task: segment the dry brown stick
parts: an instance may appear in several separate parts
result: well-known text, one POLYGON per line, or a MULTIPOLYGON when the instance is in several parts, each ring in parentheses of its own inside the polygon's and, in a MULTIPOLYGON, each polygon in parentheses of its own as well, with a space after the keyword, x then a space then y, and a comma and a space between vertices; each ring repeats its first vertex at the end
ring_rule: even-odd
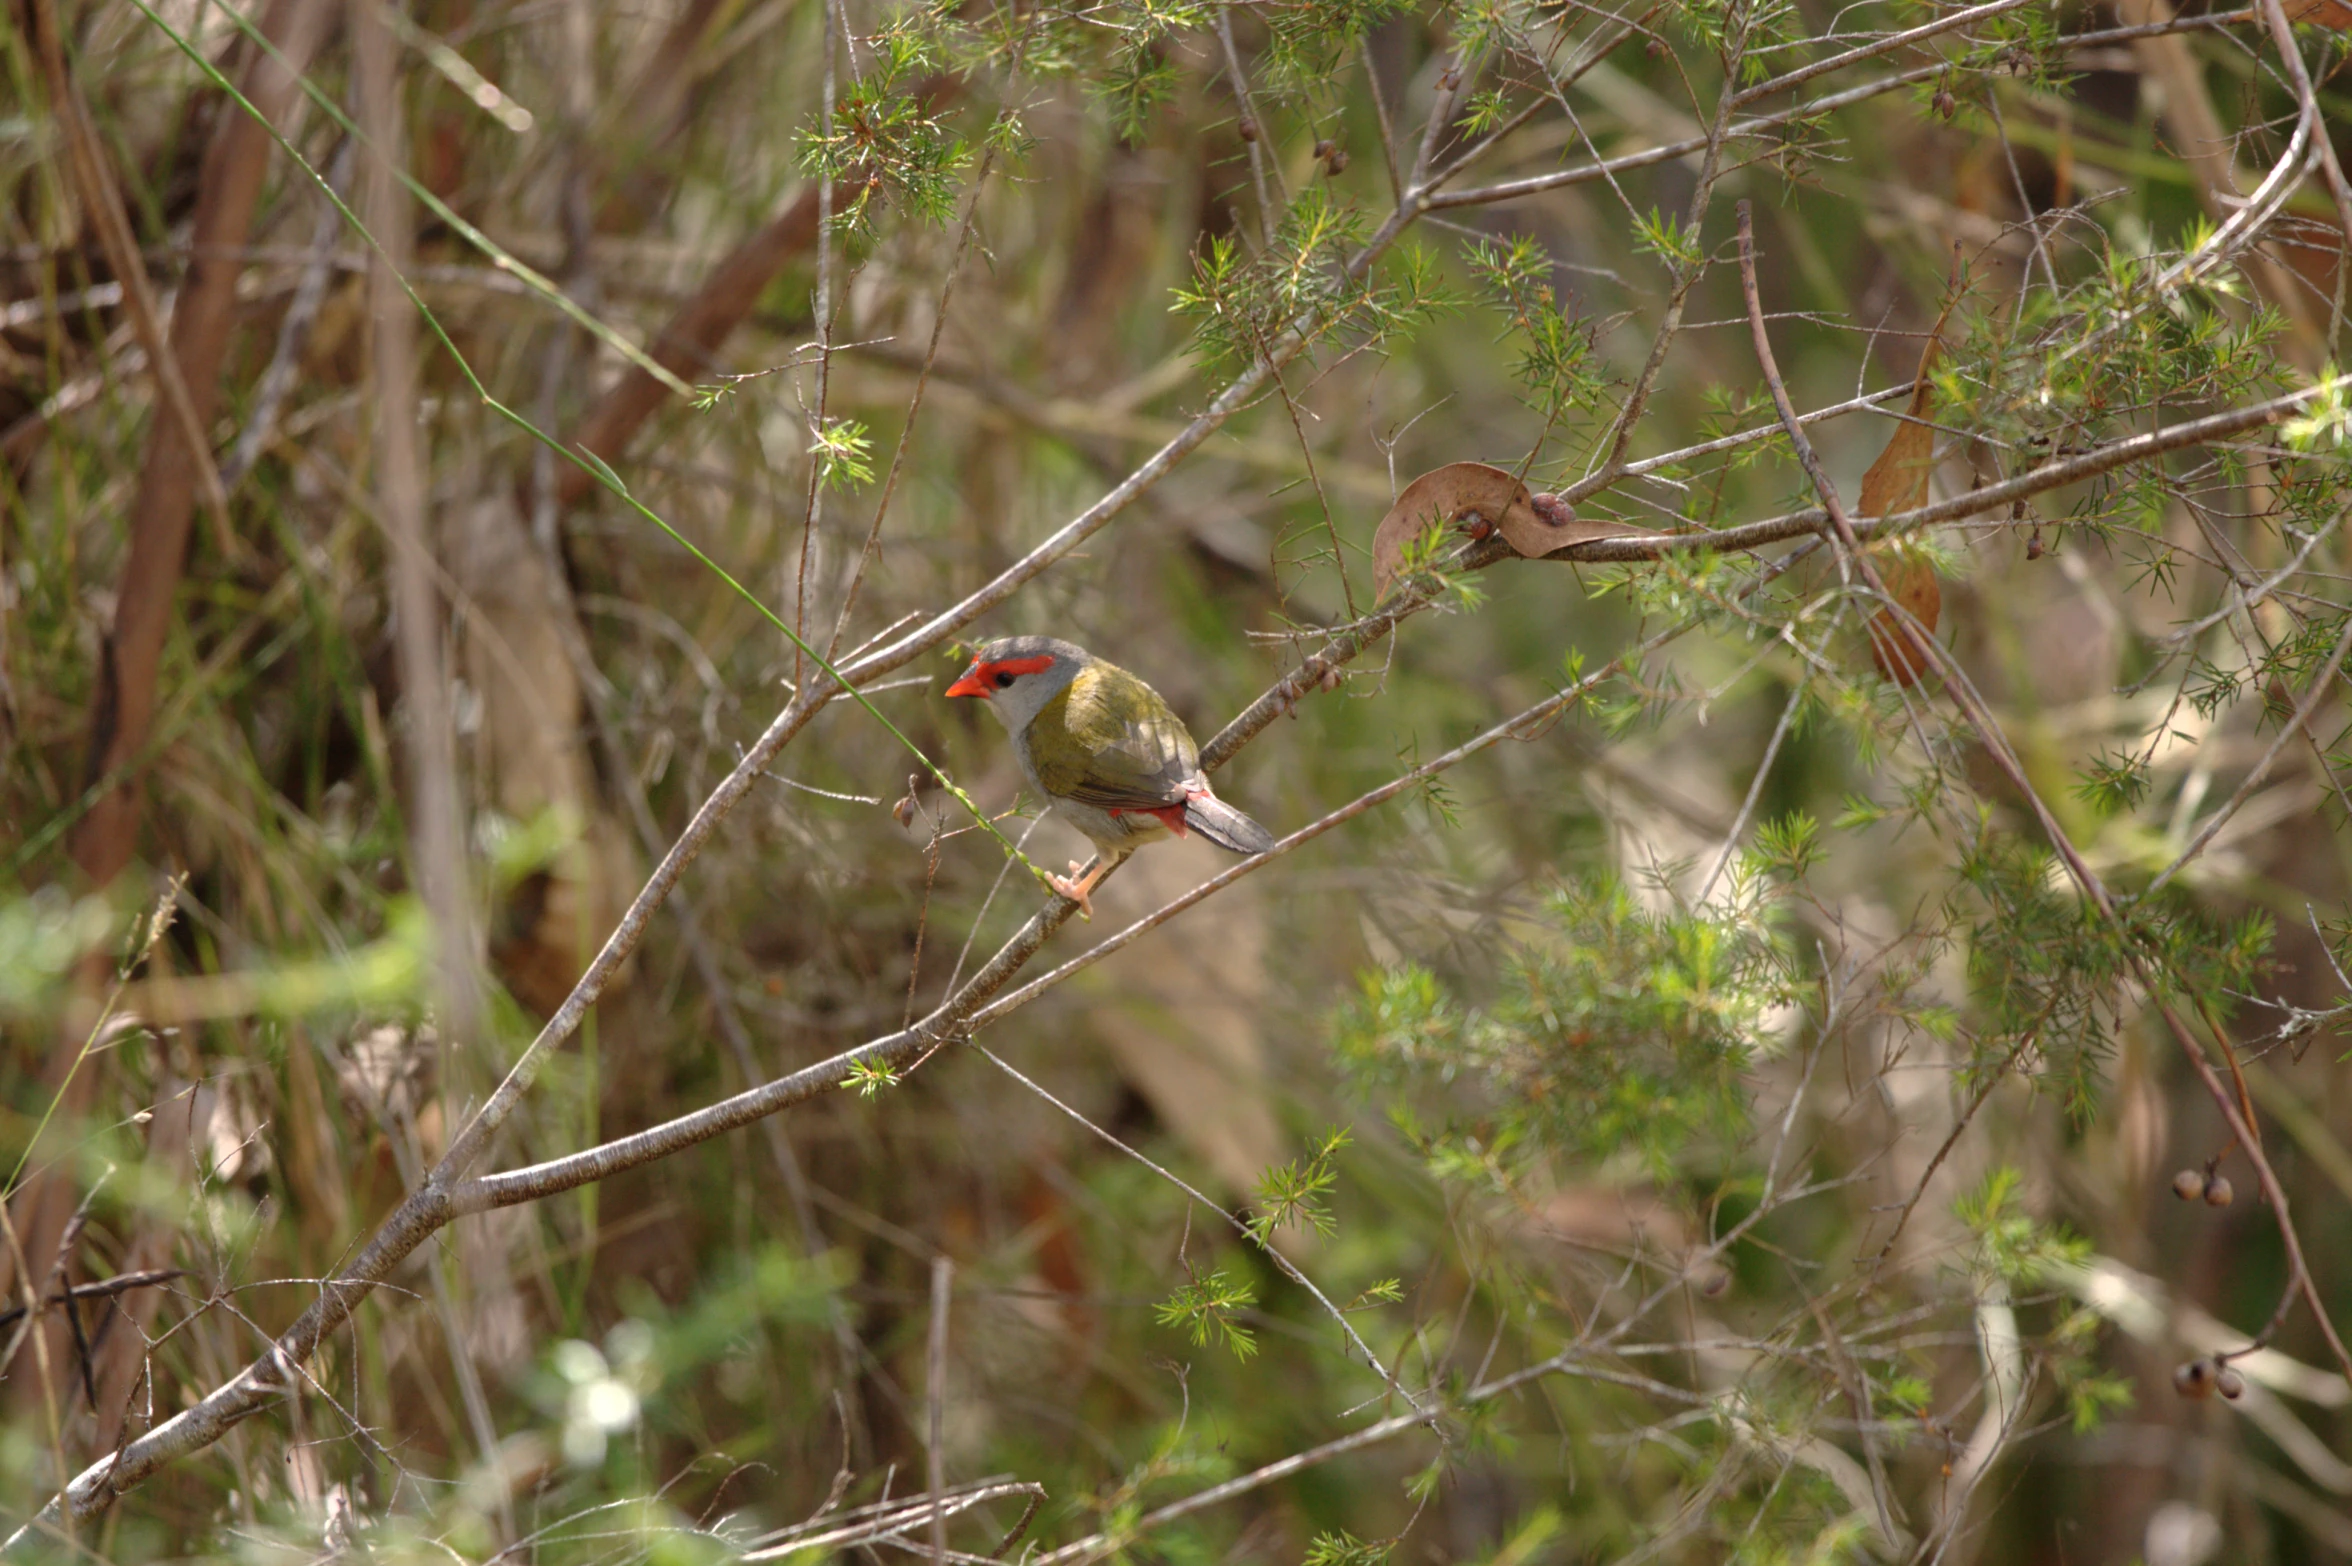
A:
POLYGON ((52 111, 64 133, 70 162, 111 267, 122 289, 122 301, 145 352, 170 424, 184 444, 186 458, 216 528, 216 543, 226 551, 235 547, 222 480, 215 464, 205 426, 169 341, 138 244, 87 108, 67 69, 54 0, 34 0, 33 10, 38 49, 49 90, 52 111))
MULTIPOLYGON (((1773 357, 1756 274, 1750 207, 1744 199, 1739 205, 1741 279, 1755 350, 1767 385, 1799 460, 1815 487, 1843 557, 1885 605, 1915 668, 1934 667, 1988 756, 2022 798, 2085 897, 2122 938, 2167 1027, 2201 1079, 2232 1133, 2246 1145, 2248 1158, 2273 1209, 2290 1270, 2285 1297, 2303 1296, 2348 1382, 2352 1382, 2352 1358, 2319 1295, 2291 1218, 2286 1192, 2229 1089, 2171 1002, 2162 998, 2164 976, 2133 937, 2106 888, 2043 801, 1989 709, 1952 658, 1889 593, 1868 553, 1863 550, 1837 491, 1803 429, 1773 357)), ((2266 1341, 2283 1315, 2276 1311, 2256 1343, 2266 1341)))
POLYGON ((2310 76, 2280 0, 2259 0, 2259 11, 2279 53, 2301 115, 2311 128, 2316 149, 2348 249, 2339 265, 2352 265, 2352 187, 2338 158, 2310 76))
MULTIPOLYGON (((2352 384, 2352 376, 2339 376, 2309 388, 2111 442, 2030 469, 2007 480, 1940 501, 1877 518, 1848 518, 1858 540, 1869 540, 1975 516, 2174 452, 2242 435, 2278 423, 2303 409, 2321 394, 2352 384)), ((1606 539, 1568 546, 1544 558, 1593 563, 1631 563, 1656 559, 1685 549, 1740 550, 1820 534, 1830 514, 1819 507, 1718 530, 1606 539)))
MULTIPOLYGON (((123 770, 140 753, 155 706, 158 671, 184 561, 198 483, 187 443, 169 426, 153 430, 128 519, 129 547, 91 701, 86 785, 123 770)), ((270 128, 241 113, 225 113, 202 158, 189 261, 172 319, 170 345, 200 430, 208 423, 217 401, 217 384, 235 318, 235 289, 272 142, 270 128)), ((279 57, 252 51, 240 90, 271 123, 282 119, 296 94, 296 78, 325 32, 327 9, 321 0, 274 0, 261 22, 279 57)), ((106 885, 129 863, 137 842, 139 808, 136 780, 128 777, 101 796, 71 836, 71 855, 92 883, 106 885)))
MULTIPOLYGON (((445 1010, 441 1049, 470 1049, 481 1034, 454 736, 441 657, 442 614, 426 523, 424 460, 417 438, 418 375, 413 308, 400 282, 412 248, 413 209, 398 177, 405 162, 406 130, 396 93, 395 44, 377 0, 352 0, 348 17, 360 114, 367 141, 358 170, 360 212, 377 243, 367 285, 371 325, 377 508, 388 537, 401 702, 405 710, 412 869, 434 927, 438 996, 445 1010)), ((455 1073, 442 1071, 446 1089, 455 1073)))
MULTIPOLYGON (((45 1305, 61 1304, 69 1297, 76 1300, 111 1298, 135 1289, 157 1286, 184 1275, 185 1269, 159 1268, 120 1274, 112 1278, 73 1286, 69 1289, 49 1294, 44 1300, 45 1305)), ((0 1327, 7 1327, 25 1315, 25 1306, 16 1306, 0 1312, 0 1327)))
MULTIPOLYGON (((160 662, 182 573, 202 464, 177 419, 158 418, 149 434, 143 468, 127 517, 128 547, 92 687, 82 791, 95 797, 69 839, 69 853, 92 886, 107 886, 132 859, 139 831, 140 806, 136 775, 157 704, 160 662)), ((235 311, 235 283, 266 165, 269 131, 242 115, 228 116, 206 147, 198 178, 190 258, 171 320, 168 363, 177 367, 199 433, 210 420, 235 311)), ((20 1195, 19 1216, 23 1236, 34 1255, 53 1249, 73 1201, 69 1179, 46 1173, 20 1195)), ((314 51, 323 25, 306 0, 274 0, 264 24, 297 66, 314 51)), ((62 1114, 79 1114, 96 1090, 97 1073, 72 1069, 81 1058, 80 1040, 62 1039, 45 1075, 62 1114)), ((293 78, 266 58, 250 59, 244 90, 262 114, 282 116, 293 94, 293 78)), ((118 268, 126 298, 137 299, 146 281, 133 249, 128 268, 118 268)), ((148 355, 171 402, 164 360, 148 355)), ((0 1256, 0 1280, 11 1269, 0 1256)))
POLYGON ((945 1382, 953 1265, 949 1257, 942 1253, 931 1258, 930 1309, 927 1336, 926 1377, 927 1428, 926 1453, 929 1508, 929 1551, 934 1563, 943 1563, 946 1557, 943 1507, 945 1382))
MULTIPOLYGON (((2145 75, 2161 92, 2159 112, 2177 155, 2195 177, 2195 193, 2211 222, 2225 223, 2245 192, 2233 144, 2224 131, 2206 81, 2205 66, 2183 34, 2165 34, 2133 40, 2132 47, 2145 75)), ((2292 329, 2281 335, 2279 347, 2307 373, 2315 371, 2324 357, 2324 337, 2312 318, 2312 301, 2297 275, 2271 252, 2251 247, 2245 268, 2263 295, 2286 315, 2292 329)), ((2117 17, 2130 22, 2170 21, 2173 14, 2170 0, 2118 0, 2117 17)))

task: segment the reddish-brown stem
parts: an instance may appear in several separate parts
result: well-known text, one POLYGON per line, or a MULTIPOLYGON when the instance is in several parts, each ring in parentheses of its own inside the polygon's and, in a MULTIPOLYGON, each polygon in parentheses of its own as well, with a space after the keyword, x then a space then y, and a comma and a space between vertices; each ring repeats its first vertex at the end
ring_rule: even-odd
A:
MULTIPOLYGON (((176 421, 162 420, 149 437, 144 467, 128 514, 129 547, 91 701, 85 782, 93 783, 124 770, 142 749, 154 711, 162 650, 172 619, 199 484, 197 459, 176 421)), ((217 385, 236 317, 236 286, 272 143, 271 130, 242 113, 227 113, 205 150, 189 244, 189 262, 172 317, 169 349, 188 394, 188 410, 197 429, 207 428, 217 404, 217 385)), ((279 56, 253 52, 240 90, 273 123, 283 117, 296 95, 296 78, 324 32, 326 7, 308 0, 274 0, 261 24, 279 56)), ((71 836, 71 855, 93 884, 107 884, 130 862, 140 819, 135 779, 126 777, 99 798, 71 836)))

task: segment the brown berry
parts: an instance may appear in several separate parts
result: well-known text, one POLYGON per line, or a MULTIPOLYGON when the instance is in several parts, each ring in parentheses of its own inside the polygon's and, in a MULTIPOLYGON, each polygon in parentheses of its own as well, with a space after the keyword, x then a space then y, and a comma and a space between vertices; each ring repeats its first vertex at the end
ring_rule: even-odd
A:
POLYGON ((1646 44, 1646 52, 1651 59, 1662 59, 1666 53, 1666 45, 1661 38, 1651 37, 1646 44))
POLYGON ((2209 1178, 2205 1183, 2203 1198, 2208 1205, 2217 1208, 2229 1206, 2235 1196, 2231 1183, 2226 1177, 2217 1174, 2209 1178))
POLYGON ((1550 492, 1537 492, 1530 497, 1531 507, 1542 521, 1553 527, 1566 527, 1574 521, 1574 511, 1558 496, 1550 492))
POLYGON ((2206 1194, 2206 1177, 2194 1169, 2183 1169, 2173 1177, 2171 1188, 2176 1197, 2185 1202, 2198 1200, 2206 1194))
POLYGON ((2246 1389, 2246 1383, 2242 1374, 2233 1367, 2225 1366, 2220 1368, 2216 1376, 2216 1389, 2226 1400, 2235 1401, 2242 1397, 2246 1389))
POLYGON ((2181 1364, 2173 1374, 2173 1383, 2178 1394, 2185 1398, 2200 1400, 2210 1395, 2217 1379, 2216 1368, 2211 1361, 2200 1358, 2181 1364))

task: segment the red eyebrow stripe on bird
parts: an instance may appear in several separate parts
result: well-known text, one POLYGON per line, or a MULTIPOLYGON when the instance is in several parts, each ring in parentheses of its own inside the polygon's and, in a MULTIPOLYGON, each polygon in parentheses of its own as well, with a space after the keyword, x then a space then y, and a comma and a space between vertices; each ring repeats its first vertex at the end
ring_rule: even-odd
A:
POLYGON ((992 662, 976 662, 971 674, 986 680, 1001 672, 1016 675, 1025 675, 1044 671, 1052 665, 1053 659, 1049 656, 1037 656, 992 662))

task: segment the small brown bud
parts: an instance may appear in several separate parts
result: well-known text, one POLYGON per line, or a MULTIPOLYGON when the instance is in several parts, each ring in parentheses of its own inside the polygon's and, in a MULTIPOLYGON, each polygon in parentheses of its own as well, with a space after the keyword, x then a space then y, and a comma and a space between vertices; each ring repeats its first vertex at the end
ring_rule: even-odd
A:
POLYGON ((1326 693, 1339 689, 1345 681, 1345 675, 1337 665, 1324 668, 1317 677, 1315 684, 1317 690, 1326 693))
POLYGON ((1461 516, 1462 529, 1472 542, 1482 542, 1496 531, 1496 525, 1480 512, 1470 511, 1461 516))
POLYGON ((1238 120, 1237 131, 1244 143, 1256 143, 1260 136, 1260 129, 1255 119, 1246 115, 1238 120))
POLYGON ((1459 66, 1449 65, 1441 74, 1439 85, 1442 90, 1450 93, 1460 86, 1462 79, 1459 66))
POLYGON ((2029 562, 2039 560, 2046 552, 2046 550, 2038 524, 2029 537, 2026 549, 2026 557, 2029 562))
POLYGON ((1323 138, 1316 142, 1313 149, 1313 157, 1319 161, 1328 161, 1335 151, 1335 144, 1330 138, 1323 138))
POLYGON ((1350 162, 1349 154, 1343 149, 1335 148, 1325 161, 1330 174, 1336 176, 1345 172, 1350 162))
POLYGON ((2176 1197, 2185 1202, 2195 1201, 2204 1196, 2206 1189, 2206 1177, 2194 1169, 2183 1169, 2173 1177, 2171 1188, 2176 1197))
POLYGON ((892 807, 892 814, 899 825, 903 828, 911 828, 917 805, 911 793, 896 801, 892 807))
POLYGON ((1531 496, 1531 505, 1539 518, 1548 525, 1554 527, 1566 527, 1574 521, 1573 511, 1559 496, 1551 492, 1538 492, 1531 496))
POLYGON ((2202 1400, 2212 1393, 2217 1378, 2215 1365, 2209 1360, 2201 1358, 2181 1364, 2173 1374, 2173 1383, 2178 1395, 2193 1400, 2202 1400))
POLYGON ((1717 1270, 1708 1275, 1701 1284, 1700 1289, 1702 1296, 1711 1299, 1720 1298, 1728 1291, 1732 1280, 1728 1270, 1717 1270))
POLYGON ((1664 39, 1652 36, 1645 45, 1647 54, 1652 60, 1664 58, 1667 51, 1664 39))
POLYGON ((2246 1383, 2242 1374, 2233 1367, 2225 1365, 2219 1369, 2216 1378, 2216 1388, 2224 1398, 2233 1402, 2242 1397, 2246 1389, 2246 1383))
POLYGON ((2224 1176, 2216 1174, 2206 1181, 2203 1196, 2204 1201, 2211 1207, 2219 1208, 2228 1206, 2234 1198, 2234 1192, 2230 1181, 2224 1176))
POLYGON ((1956 115, 1957 105, 1956 97, 1946 88, 1939 88, 1933 96, 1932 105, 1935 112, 1943 120, 1948 122, 1956 115))

